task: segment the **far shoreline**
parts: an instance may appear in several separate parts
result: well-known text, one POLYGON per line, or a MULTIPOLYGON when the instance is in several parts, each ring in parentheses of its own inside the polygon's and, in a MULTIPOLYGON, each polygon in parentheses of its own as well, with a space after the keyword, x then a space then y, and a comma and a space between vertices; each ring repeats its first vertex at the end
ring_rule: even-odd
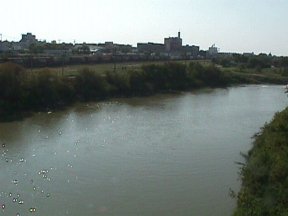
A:
POLYGON ((134 65, 131 69, 121 68, 113 71, 109 71, 101 65, 93 66, 76 67, 74 74, 68 73, 59 75, 53 68, 31 71, 20 66, 10 63, 0 65, 0 81, 3 83, 2 88, 4 92, 4 99, 0 100, 0 122, 6 122, 24 119, 35 112, 48 112, 52 110, 60 110, 79 102, 94 102, 103 101, 115 98, 144 97, 162 93, 166 94, 172 93, 174 94, 206 88, 224 88, 232 86, 251 84, 273 84, 284 85, 288 83, 288 77, 275 76, 267 73, 251 73, 235 71, 233 69, 223 68, 211 63, 205 62, 201 63, 197 62, 190 62, 187 66, 187 62, 159 62, 155 64, 134 65), (11 84, 13 87, 11 91, 11 84))

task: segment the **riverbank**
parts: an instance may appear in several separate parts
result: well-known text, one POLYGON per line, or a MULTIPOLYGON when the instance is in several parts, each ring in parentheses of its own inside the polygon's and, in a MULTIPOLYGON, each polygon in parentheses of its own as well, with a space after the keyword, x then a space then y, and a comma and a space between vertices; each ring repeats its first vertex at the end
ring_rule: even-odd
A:
POLYGON ((241 171, 242 186, 240 191, 237 195, 237 208, 233 216, 246 216, 250 215, 252 216, 263 215, 272 216, 276 215, 283 216, 288 214, 288 177, 288 126, 288 107, 285 110, 275 115, 273 120, 268 124, 265 125, 258 134, 256 134, 254 138, 253 147, 245 157, 246 162, 241 171))
POLYGON ((109 98, 118 97, 145 96, 161 92, 184 91, 206 87, 225 87, 235 84, 270 83, 284 84, 288 81, 287 77, 281 77, 262 74, 241 73, 232 71, 207 63, 203 64, 196 62, 190 62, 188 65, 184 62, 170 62, 159 64, 147 64, 140 66, 129 68, 123 67, 119 70, 94 70, 90 67, 79 68, 75 74, 63 76, 49 68, 37 71, 37 72, 24 69, 21 66, 9 63, 0 65, 0 120, 10 120, 19 118, 35 111, 47 111, 61 108, 78 101, 97 101, 109 98))

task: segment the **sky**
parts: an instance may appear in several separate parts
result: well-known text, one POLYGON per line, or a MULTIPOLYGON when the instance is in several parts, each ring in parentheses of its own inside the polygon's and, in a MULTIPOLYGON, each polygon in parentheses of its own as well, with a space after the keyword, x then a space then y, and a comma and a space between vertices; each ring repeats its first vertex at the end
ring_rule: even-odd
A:
POLYGON ((108 41, 136 46, 137 42, 149 42, 164 43, 164 37, 175 36, 180 29, 184 45, 198 45, 201 49, 206 50, 213 44, 220 48, 220 52, 237 52, 271 53, 275 55, 283 55, 288 56, 288 0, 0 0, 0 32, 3 40, 16 41, 21 40, 21 34, 29 32, 35 34, 37 39, 50 41, 55 40, 59 42, 91 42, 98 43, 108 41))

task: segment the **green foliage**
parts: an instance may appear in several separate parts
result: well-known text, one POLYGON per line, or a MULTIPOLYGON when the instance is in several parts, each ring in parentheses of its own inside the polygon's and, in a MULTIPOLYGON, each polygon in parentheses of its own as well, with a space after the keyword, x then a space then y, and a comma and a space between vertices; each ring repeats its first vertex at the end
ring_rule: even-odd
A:
POLYGON ((186 67, 184 64, 174 63, 167 63, 163 65, 150 64, 152 65, 146 65, 142 67, 143 72, 147 82, 151 83, 156 91, 159 90, 179 90, 184 89, 186 88, 188 84, 186 67))
POLYGON ((284 67, 286 68, 281 69, 281 71, 280 71, 282 76, 286 77, 285 76, 287 77, 288 75, 288 67, 284 67))
POLYGON ((8 63, 0 65, 0 118, 4 118, 7 116, 16 114, 20 112, 32 110, 40 110, 54 108, 58 107, 71 102, 74 100, 74 88, 63 78, 59 77, 47 70, 40 71, 37 76, 33 76, 30 71, 27 71, 21 67, 14 64, 8 63))
POLYGON ((271 123, 265 125, 260 133, 256 135, 253 145, 253 148, 249 151, 246 164, 242 168, 241 174, 242 182, 242 187, 237 196, 237 207, 234 216, 261 215, 273 216, 276 215, 287 215, 288 209, 288 108, 284 109, 281 113, 277 113, 271 123))
POLYGON ((73 77, 58 76, 53 70, 46 69, 38 72, 36 75, 29 71, 22 68, 17 65, 7 63, 0 65, 0 117, 23 111, 45 110, 64 106, 78 100, 84 101, 93 100, 97 100, 109 97, 141 95, 148 95, 158 92, 162 92, 191 89, 202 87, 223 87, 233 80, 227 73, 222 71, 213 64, 204 65, 197 63, 192 63, 187 66, 182 63, 169 62, 164 64, 156 64, 144 65, 141 69, 110 71, 101 74, 91 69, 87 68, 80 69, 73 77))
POLYGON ((191 62, 188 68, 190 80, 190 82, 195 84, 197 88, 198 87, 208 86, 213 87, 226 86, 228 83, 228 78, 226 74, 214 65, 210 65, 206 66, 206 67, 198 63, 195 63, 191 62))
POLYGON ((129 72, 130 80, 130 84, 131 92, 134 92, 134 94, 139 95, 141 94, 146 95, 151 94, 153 91, 154 90, 151 83, 149 83, 145 72, 141 70, 142 71, 131 71, 129 72))
POLYGON ((109 90, 109 86, 106 80, 102 75, 98 74, 94 71, 93 71, 88 68, 83 69, 79 71, 79 76, 77 76, 75 86, 75 91, 80 99, 85 100, 91 100, 97 98, 103 98, 107 96, 108 96, 109 90))
POLYGON ((191 64, 187 67, 186 64, 169 62, 164 64, 153 64, 142 66, 141 70, 130 70, 110 71, 103 73, 99 73, 88 68, 80 69, 75 77, 70 78, 57 76, 53 71, 48 69, 40 71, 35 75, 17 65, 7 63, 0 66, 0 116, 2 116, 21 111, 38 110, 44 110, 63 106, 77 100, 94 100, 114 96, 148 95, 156 92, 165 91, 184 90, 207 86, 214 87, 227 85, 227 77, 222 71, 213 65, 203 66, 197 63, 191 64))
POLYGON ((286 57, 278 57, 261 53, 261 54, 257 55, 251 54, 243 55, 239 54, 227 55, 219 55, 217 58, 213 59, 214 63, 215 63, 224 67, 231 67, 246 68, 255 69, 259 72, 263 69, 267 68, 271 68, 272 66, 277 67, 287 67, 288 65, 287 61, 288 62, 286 57))
POLYGON ((7 112, 9 113, 14 111, 12 110, 18 110, 20 106, 19 101, 21 100, 22 96, 22 91, 23 81, 25 80, 26 74, 23 68, 17 65, 10 63, 6 63, 0 66, 0 115, 7 112))
POLYGON ((34 108, 39 109, 43 108, 45 109, 54 108, 60 106, 69 102, 73 100, 73 88, 64 80, 52 73, 48 70, 44 70, 39 72, 37 76, 32 78, 29 82, 26 83, 24 90, 26 91, 26 95, 23 101, 23 108, 29 109, 34 108))
POLYGON ((111 71, 113 72, 107 72, 106 75, 106 79, 108 83, 112 86, 113 92, 112 90, 113 95, 118 95, 122 96, 129 95, 131 89, 130 88, 130 78, 129 74, 125 71, 117 72, 111 71))
POLYGON ((271 57, 265 54, 259 54, 258 56, 254 56, 249 58, 248 63, 248 67, 253 68, 255 68, 259 70, 260 69, 267 68, 271 67, 271 59, 272 61, 271 57))

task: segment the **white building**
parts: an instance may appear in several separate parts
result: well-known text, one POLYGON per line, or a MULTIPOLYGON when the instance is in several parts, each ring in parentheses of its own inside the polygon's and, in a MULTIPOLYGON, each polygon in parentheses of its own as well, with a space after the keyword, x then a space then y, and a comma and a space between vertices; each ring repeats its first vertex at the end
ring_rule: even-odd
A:
POLYGON ((216 47, 214 43, 210 48, 209 46, 208 55, 210 56, 214 56, 218 54, 219 50, 220 49, 216 47))

